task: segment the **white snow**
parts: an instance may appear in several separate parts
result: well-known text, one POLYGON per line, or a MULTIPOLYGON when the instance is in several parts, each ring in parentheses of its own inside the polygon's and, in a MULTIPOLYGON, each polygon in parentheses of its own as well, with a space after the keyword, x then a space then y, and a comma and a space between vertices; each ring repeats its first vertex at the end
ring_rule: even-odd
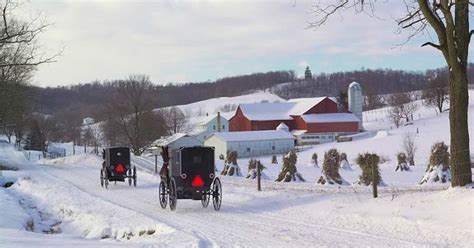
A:
MULTIPOLYGON (((178 200, 177 210, 173 212, 161 209, 158 202, 158 191, 159 177, 154 174, 154 157, 132 157, 132 164, 137 166, 138 184, 136 188, 123 183, 110 184, 108 190, 101 188, 99 181, 100 158, 89 153, 51 160, 26 160, 24 152, 18 152, 9 144, 0 143, 0 164, 20 169, 16 171, 2 171, 1 181, 14 181, 14 186, 0 189, 0 247, 119 247, 123 246, 172 247, 310 247, 318 246, 371 247, 424 247, 428 246, 455 247, 474 247, 474 190, 470 187, 450 189, 449 184, 434 184, 418 185, 425 172, 431 146, 435 141, 444 141, 449 144, 449 128, 448 113, 436 114, 434 110, 420 107, 412 124, 395 129, 387 120, 384 108, 364 113, 364 123, 367 133, 356 136, 352 142, 328 143, 310 147, 304 147, 298 151, 297 168, 307 182, 278 183, 274 182, 281 168, 281 155, 277 156, 279 164, 271 164, 271 156, 256 157, 266 168, 264 172, 270 180, 262 180, 262 192, 256 191, 256 180, 248 180, 243 177, 220 177, 223 184, 223 199, 221 211, 215 212, 211 205, 205 210, 199 201, 178 200), (386 186, 379 187, 379 198, 372 198, 371 187, 357 185, 337 186, 324 186, 315 184, 322 171, 311 162, 312 153, 318 153, 318 164, 322 165, 325 151, 334 148, 346 153, 352 170, 339 170, 342 177, 352 185, 362 173, 354 161, 358 154, 364 152, 376 152, 385 162, 380 164, 381 175, 386 186), (407 132, 416 134, 415 143, 418 149, 415 155, 415 166, 410 166, 410 171, 396 172, 396 154, 401 151, 402 137, 407 132), (26 229, 33 221, 31 232, 26 229)), ((472 90, 470 90, 469 131, 474 134, 474 103, 472 90)), ((237 160, 241 168, 246 168, 249 158, 237 160)), ((224 161, 218 160, 217 169, 222 170, 224 161)), ((471 136, 471 147, 474 147, 474 138, 471 136)))
POLYGON ((290 120, 294 119, 290 116, 297 116, 302 115, 318 104, 322 101, 327 98, 332 100, 331 98, 325 97, 317 97, 313 98, 307 98, 291 99, 286 102, 272 103, 263 103, 241 104, 239 106, 242 111, 244 116, 251 120, 259 121, 272 120, 290 120))

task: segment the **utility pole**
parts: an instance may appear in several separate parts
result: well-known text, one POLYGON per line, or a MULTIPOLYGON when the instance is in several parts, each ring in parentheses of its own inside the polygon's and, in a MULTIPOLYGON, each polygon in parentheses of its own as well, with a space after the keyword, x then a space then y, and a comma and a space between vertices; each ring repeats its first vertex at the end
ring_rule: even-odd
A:
POLYGON ((372 181, 373 193, 373 197, 376 198, 378 197, 377 190, 377 185, 376 178, 377 170, 376 165, 372 156, 370 156, 372 171, 372 177, 373 175, 372 181))
POLYGON ((256 162, 257 178, 257 190, 260 191, 261 191, 261 180, 260 165, 261 165, 260 161, 258 161, 256 162))

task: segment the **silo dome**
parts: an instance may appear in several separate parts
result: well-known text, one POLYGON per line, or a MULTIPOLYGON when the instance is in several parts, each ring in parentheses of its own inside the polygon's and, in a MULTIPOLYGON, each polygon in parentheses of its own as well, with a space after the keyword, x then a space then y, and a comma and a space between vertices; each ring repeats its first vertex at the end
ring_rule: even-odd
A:
POLYGON ((276 130, 281 130, 289 132, 289 128, 285 123, 281 122, 276 128, 276 130))
POLYGON ((363 130, 362 119, 363 121, 362 114, 362 108, 363 102, 362 93, 362 89, 359 83, 355 82, 353 82, 349 85, 348 90, 348 103, 349 111, 356 115, 359 119, 360 120, 359 125, 359 130, 363 130))

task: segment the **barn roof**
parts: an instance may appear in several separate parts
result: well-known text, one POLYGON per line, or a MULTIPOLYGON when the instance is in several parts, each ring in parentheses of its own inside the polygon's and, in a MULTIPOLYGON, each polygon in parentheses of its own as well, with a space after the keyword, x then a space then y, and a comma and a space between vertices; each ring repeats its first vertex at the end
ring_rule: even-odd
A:
POLYGON ((156 146, 160 147, 164 146, 168 146, 173 143, 182 138, 185 138, 194 139, 194 138, 185 133, 176 133, 170 136, 164 137, 154 141, 152 144, 152 146, 156 146))
POLYGON ((357 116, 351 113, 327 113, 323 114, 313 114, 303 115, 301 116, 303 120, 307 123, 329 123, 350 122, 358 122, 360 121, 357 116))
POLYGON ((302 115, 325 99, 327 98, 334 101, 333 99, 326 97, 318 97, 316 98, 306 98, 292 99, 287 102, 281 103, 263 103, 241 104, 239 106, 243 114, 250 120, 260 121, 273 120, 292 120, 292 115, 297 116, 302 115))
POLYGON ((244 115, 250 120, 262 120, 260 121, 269 120, 290 120, 292 119, 289 115, 290 110, 294 107, 294 103, 254 103, 250 104, 240 104, 239 106, 244 115))
POLYGON ((291 139, 295 139, 291 133, 281 130, 265 130, 263 131, 254 131, 232 132, 222 132, 214 133, 213 135, 223 140, 228 142, 243 141, 255 141, 272 140, 291 139))
MULTIPOLYGON (((217 114, 210 114, 212 115, 204 116, 200 116, 189 119, 191 120, 188 121, 193 123, 191 124, 200 125, 204 125, 217 118, 217 114)), ((221 113, 221 120, 229 121, 228 120, 228 118, 229 114, 227 113, 221 113)))
POLYGON ((302 115, 312 108, 313 107, 318 104, 322 101, 328 97, 319 97, 315 98, 303 98, 291 99, 287 101, 295 104, 294 105, 289 114, 292 115, 302 115))

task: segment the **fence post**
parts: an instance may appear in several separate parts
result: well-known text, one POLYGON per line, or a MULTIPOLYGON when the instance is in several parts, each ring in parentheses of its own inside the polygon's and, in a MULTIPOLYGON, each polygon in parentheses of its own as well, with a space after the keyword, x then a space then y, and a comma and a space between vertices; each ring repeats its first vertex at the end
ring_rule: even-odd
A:
POLYGON ((158 172, 157 167, 157 155, 155 155, 155 174, 159 173, 158 172))
POLYGON ((260 165, 260 161, 258 161, 256 162, 257 178, 257 190, 260 191, 261 191, 261 180, 260 165))
POLYGON ((375 163, 374 162, 373 158, 371 158, 372 174, 373 179, 372 177, 373 194, 373 197, 376 198, 378 197, 377 190, 376 176, 377 172, 375 163))

